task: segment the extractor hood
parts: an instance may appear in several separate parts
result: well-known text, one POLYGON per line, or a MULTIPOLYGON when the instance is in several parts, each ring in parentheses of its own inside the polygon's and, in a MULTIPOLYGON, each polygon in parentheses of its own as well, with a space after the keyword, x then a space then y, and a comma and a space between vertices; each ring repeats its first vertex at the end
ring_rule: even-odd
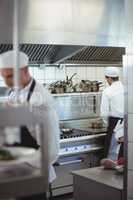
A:
MULTIPOLYGON (((19 5, 18 8, 19 17, 18 21, 19 27, 19 40, 21 44, 33 44, 66 45, 96 46, 116 46, 123 47, 125 42, 124 11, 124 0, 18 0, 19 5)), ((0 0, 0 43, 12 43, 13 13, 13 0, 0 0)))
MULTIPOLYGON (((54 64, 65 63, 83 63, 83 64, 96 62, 101 63, 121 63, 124 52, 125 41, 124 24, 123 16, 124 14, 124 0, 52 0, 18 0, 19 4, 18 8, 19 10, 19 41, 21 50, 29 55, 30 61, 31 64, 38 63, 54 64)), ((0 53, 12 49, 13 16, 13 0, 0 0, 0 53)))
MULTIPOLYGON (((59 64, 63 63, 70 64, 92 64, 96 63, 101 64, 121 64, 122 62, 122 56, 123 56, 125 52, 125 48, 119 47, 106 47, 86 46, 58 45, 53 45, 33 44, 21 44, 20 46, 20 50, 24 52, 29 56, 30 64, 59 64)), ((0 53, 2 53, 8 50, 11 50, 13 46, 10 44, 0 44, 0 53)))

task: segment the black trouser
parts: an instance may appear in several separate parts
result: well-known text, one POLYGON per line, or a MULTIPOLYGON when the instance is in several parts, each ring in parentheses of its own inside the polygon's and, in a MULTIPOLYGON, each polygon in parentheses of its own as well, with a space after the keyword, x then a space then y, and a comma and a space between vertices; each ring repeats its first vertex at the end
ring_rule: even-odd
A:
POLYGON ((17 198, 16 200, 47 200, 46 195, 46 193, 42 193, 44 194, 36 194, 29 196, 17 198))
POLYGON ((107 135, 105 137, 105 155, 103 156, 107 157, 109 152, 109 147, 110 149, 112 135, 116 126, 118 121, 120 120, 124 120, 123 119, 116 117, 109 117, 108 122, 107 135))
POLYGON ((122 157, 124 157, 124 144, 122 143, 121 142, 120 147, 118 157, 118 159, 122 157))

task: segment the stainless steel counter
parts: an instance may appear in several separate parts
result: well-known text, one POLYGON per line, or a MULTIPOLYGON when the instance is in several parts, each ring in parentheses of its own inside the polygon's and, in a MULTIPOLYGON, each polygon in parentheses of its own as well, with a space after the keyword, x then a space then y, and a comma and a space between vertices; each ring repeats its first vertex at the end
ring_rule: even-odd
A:
POLYGON ((82 200, 82 199, 86 200, 90 199, 97 200, 101 199, 116 200, 122 200, 123 198, 123 176, 121 175, 116 174, 115 170, 105 170, 101 167, 94 167, 96 168, 91 168, 72 172, 72 173, 74 177, 74 199, 77 200, 82 200))

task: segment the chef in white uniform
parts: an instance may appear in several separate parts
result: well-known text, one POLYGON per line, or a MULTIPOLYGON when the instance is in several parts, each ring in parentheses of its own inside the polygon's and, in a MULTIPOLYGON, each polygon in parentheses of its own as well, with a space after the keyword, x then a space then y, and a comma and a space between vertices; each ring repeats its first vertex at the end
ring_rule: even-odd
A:
POLYGON ((124 106, 124 89, 123 85, 119 79, 119 69, 116 67, 107 67, 105 70, 105 79, 106 79, 109 86, 105 88, 105 89, 102 94, 101 107, 101 114, 106 124, 107 122, 107 135, 105 139, 105 157, 107 157, 111 159, 116 160, 117 158, 116 150, 118 145, 117 141, 119 136, 117 134, 117 130, 121 130, 120 129, 123 131, 118 131, 124 134, 123 128, 124 106), (110 155, 113 153, 114 153, 114 155, 110 155))
MULTIPOLYGON (((58 119, 54 106, 53 100, 51 95, 44 87, 44 86, 40 84, 30 75, 28 67, 28 57, 25 53, 21 52, 19 52, 20 86, 18 97, 18 99, 19 103, 24 104, 28 104, 36 108, 34 112, 36 113, 45 120, 47 120, 48 128, 48 145, 49 159, 48 157, 49 163, 49 181, 52 182, 55 178, 56 177, 54 169, 52 165, 57 160, 59 152, 59 126, 58 119), (45 116, 44 115, 43 108, 47 108, 47 116, 45 116)), ((9 142, 17 146, 22 146, 31 147, 37 149, 38 149, 38 156, 34 159, 31 161, 30 159, 30 164, 34 167, 39 167, 40 165, 38 161, 40 155, 39 151, 40 139, 36 128, 30 127, 23 127, 25 126, 21 127, 21 132, 20 137, 18 137, 17 133, 15 138, 8 138, 9 142)), ((8 103, 9 105, 13 105, 16 101, 16 94, 14 89, 13 88, 14 84, 13 83, 13 68, 14 64, 13 55, 14 51, 8 51, 0 55, 0 69, 1 75, 9 89, 9 99, 8 103)), ((44 194, 38 194, 28 197, 24 198, 20 198, 18 199, 30 200, 34 199, 35 200, 44 200, 44 194)), ((7 127, 6 132, 7 134, 10 130, 10 128, 8 129, 7 127)), ((46 115, 46 111, 45 110, 45 115, 46 115)))

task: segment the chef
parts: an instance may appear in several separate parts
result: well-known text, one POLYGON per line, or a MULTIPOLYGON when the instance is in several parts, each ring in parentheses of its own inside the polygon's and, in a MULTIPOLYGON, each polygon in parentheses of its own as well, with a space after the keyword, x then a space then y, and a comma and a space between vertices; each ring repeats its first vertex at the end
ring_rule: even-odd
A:
MULTIPOLYGON (((28 64, 28 57, 25 53, 21 52, 18 53, 19 63, 19 71, 20 89, 18 94, 18 102, 21 104, 29 104, 32 108, 32 106, 36 108, 34 112, 38 112, 36 113, 42 116, 39 116, 47 120, 48 128, 48 145, 49 159, 48 157, 49 163, 49 181, 52 182, 55 178, 56 177, 53 166, 52 166, 55 161, 57 160, 59 151, 59 126, 58 119, 54 106, 53 100, 49 92, 31 76, 29 71, 28 64), (44 115, 43 108, 47 108, 47 117, 44 117, 44 115)), ((12 106, 16 101, 16 93, 14 89, 14 80, 13 82, 14 72, 13 70, 14 64, 13 56, 14 52, 12 51, 8 51, 0 55, 0 71, 5 83, 9 89, 8 95, 9 95, 8 101, 8 105, 12 106)), ((38 149, 38 153, 39 151, 40 145, 40 138, 38 134, 36 129, 32 127, 28 127, 22 126, 21 129, 20 138, 16 137, 16 139, 14 138, 8 138, 9 141, 15 145, 30 147, 37 149, 38 149)), ((45 199, 45 194, 38 194, 29 197, 21 198, 17 198, 20 200, 40 200, 45 199)), ((30 163, 33 167, 39 167, 39 162, 37 161, 40 157, 40 153, 39 153, 38 154, 38 158, 33 159, 30 163)), ((11 130, 7 128, 6 132, 8 133, 11 130)))
MULTIPOLYGON (((119 69, 116 67, 107 67, 105 70, 105 78, 109 86, 105 88, 105 89, 102 94, 101 107, 101 114, 106 124, 107 122, 107 134, 105 140, 105 157, 107 157, 111 159, 112 160, 117 160, 117 156, 118 142, 119 135, 116 131, 122 129, 121 134, 124 134, 123 128, 124 104, 124 89, 123 85, 119 79, 119 69)), ((103 161, 102 164, 104 165, 103 161)), ((104 161, 107 159, 103 160, 104 161)))

